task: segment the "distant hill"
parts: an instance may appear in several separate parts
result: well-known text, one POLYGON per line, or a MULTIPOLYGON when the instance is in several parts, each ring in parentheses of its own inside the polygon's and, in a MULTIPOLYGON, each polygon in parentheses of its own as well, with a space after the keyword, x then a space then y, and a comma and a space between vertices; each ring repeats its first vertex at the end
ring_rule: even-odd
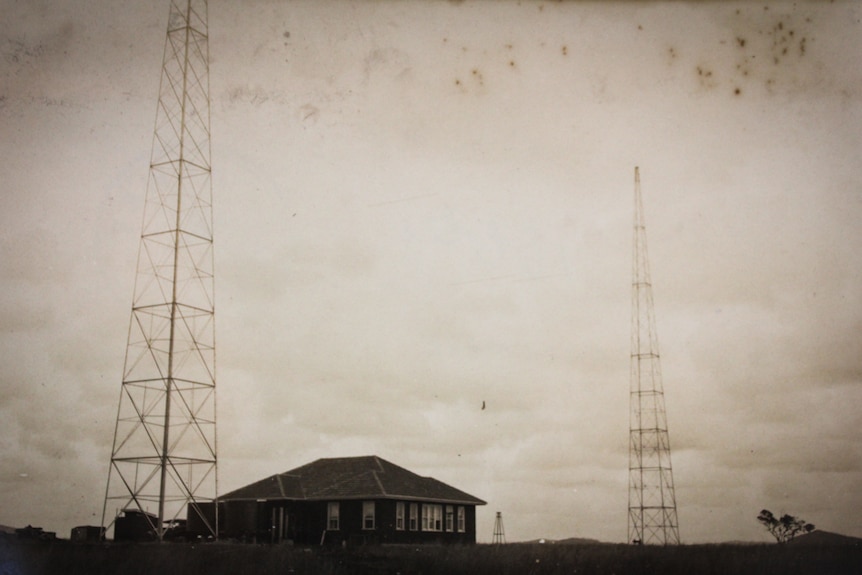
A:
POLYGON ((520 542, 525 544, 572 545, 591 545, 602 543, 598 540, 586 538, 578 538, 574 537, 559 540, 547 539, 546 538, 520 542))
POLYGON ((862 538, 853 537, 826 531, 816 530, 809 533, 798 536, 788 542, 788 544, 797 545, 849 545, 862 547, 862 538))
MULTIPOLYGON (((791 540, 786 544, 799 545, 838 546, 854 546, 862 549, 862 538, 853 537, 822 530, 816 530, 809 533, 800 535, 791 540)), ((543 538, 526 541, 511 542, 517 544, 573 545, 589 545, 604 544, 603 542, 595 539, 573 537, 558 540, 543 538)), ((750 541, 743 541, 725 541, 716 545, 756 546, 765 544, 764 542, 750 541)))

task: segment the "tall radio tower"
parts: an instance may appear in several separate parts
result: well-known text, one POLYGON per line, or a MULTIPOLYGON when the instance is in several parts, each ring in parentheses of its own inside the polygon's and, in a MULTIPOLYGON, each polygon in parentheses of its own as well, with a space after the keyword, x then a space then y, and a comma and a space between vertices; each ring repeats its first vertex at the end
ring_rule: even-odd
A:
POLYGON ((628 506, 628 541, 640 544, 679 544, 677 513, 671 462, 671 455, 658 348, 639 172, 635 167, 635 197, 633 251, 632 315, 630 377, 629 499, 628 506))
POLYGON ((216 536, 218 519, 202 511, 202 505, 216 501, 217 492, 213 243, 210 151, 210 126, 207 0, 171 0, 154 132, 149 175, 122 384, 101 525, 110 530, 119 515, 132 510, 147 519, 150 535, 162 540, 173 523, 191 513, 216 536))

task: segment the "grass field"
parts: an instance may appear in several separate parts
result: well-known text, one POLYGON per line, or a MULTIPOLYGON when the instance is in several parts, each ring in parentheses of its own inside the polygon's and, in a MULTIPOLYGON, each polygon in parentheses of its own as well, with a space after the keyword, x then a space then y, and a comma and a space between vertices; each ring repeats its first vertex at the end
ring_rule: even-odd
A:
POLYGON ((306 549, 288 546, 270 546, 221 543, 201 544, 75 544, 62 540, 47 542, 2 539, 0 543, 0 575, 91 575, 108 574, 141 575, 149 573, 219 575, 268 574, 321 575, 614 575, 640 574, 673 575, 677 574, 846 575, 862 573, 862 549, 852 546, 732 545, 686 545, 675 547, 638 547, 610 544, 566 545, 512 544, 507 545, 445 546, 366 547, 343 550, 306 549))

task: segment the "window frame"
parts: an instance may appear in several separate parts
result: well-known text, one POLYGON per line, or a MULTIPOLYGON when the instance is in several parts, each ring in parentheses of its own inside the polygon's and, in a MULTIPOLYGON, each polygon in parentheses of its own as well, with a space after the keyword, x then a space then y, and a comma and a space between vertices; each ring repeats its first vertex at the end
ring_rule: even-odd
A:
POLYGON ((454 532, 454 507, 451 505, 447 505, 445 508, 445 532, 454 532))
POLYGON ((458 506, 457 511, 457 532, 462 533, 466 532, 466 514, 464 506, 458 506))
POLYGON ((327 502, 327 531, 336 531, 340 530, 340 502, 327 502))
POLYGON ((405 503, 399 500, 396 504, 396 509, 395 528, 397 531, 401 531, 405 530, 405 503))
POLYGON ((376 507, 374 501, 362 501, 362 509, 361 526, 362 530, 372 530, 376 529, 376 507), (369 524, 369 518, 370 520, 370 527, 369 524), (368 511, 370 508, 370 514, 368 511))
POLYGON ((422 504, 422 531, 429 532, 443 532, 443 506, 440 504, 422 504))

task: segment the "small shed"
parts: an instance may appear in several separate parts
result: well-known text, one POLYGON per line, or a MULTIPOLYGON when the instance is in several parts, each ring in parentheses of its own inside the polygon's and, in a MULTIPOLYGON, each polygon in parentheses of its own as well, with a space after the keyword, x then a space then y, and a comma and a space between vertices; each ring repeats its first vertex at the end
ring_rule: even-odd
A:
MULTIPOLYGON (((309 545, 413 544, 430 543, 473 544, 476 540, 476 507, 487 502, 433 478, 421 476, 376 456, 321 459, 286 472, 266 478, 219 497, 219 537, 259 542, 292 542, 309 545)), ((190 512, 188 526, 190 532, 205 531, 196 513, 190 512)), ((213 503, 203 508, 210 521, 215 520, 213 503)))
POLYGON ((105 538, 105 528, 100 526, 85 525, 81 526, 72 527, 70 540, 73 542, 92 542, 103 541, 105 538))
POLYGON ((157 539, 156 533, 154 527, 157 523, 157 518, 154 514, 138 510, 130 509, 124 509, 116 519, 115 524, 114 537, 115 541, 147 541, 157 539))

